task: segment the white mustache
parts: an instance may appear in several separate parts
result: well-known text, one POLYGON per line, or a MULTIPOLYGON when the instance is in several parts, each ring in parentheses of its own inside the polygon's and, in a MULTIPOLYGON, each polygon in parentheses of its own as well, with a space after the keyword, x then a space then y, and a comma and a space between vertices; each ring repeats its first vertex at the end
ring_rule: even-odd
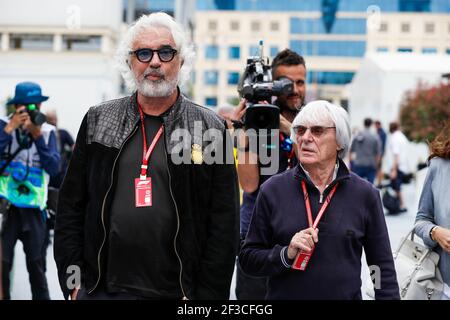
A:
POLYGON ((164 73, 162 71, 152 70, 153 71, 146 72, 144 73, 143 78, 147 78, 149 76, 156 76, 162 78, 160 79, 165 79, 164 73))

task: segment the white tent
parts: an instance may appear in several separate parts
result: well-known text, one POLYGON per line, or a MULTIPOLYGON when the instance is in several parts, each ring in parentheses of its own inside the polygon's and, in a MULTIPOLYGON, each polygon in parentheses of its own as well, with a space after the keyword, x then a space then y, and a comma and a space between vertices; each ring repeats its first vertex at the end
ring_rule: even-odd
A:
POLYGON ((366 55, 349 88, 349 110, 352 127, 362 127, 364 118, 368 117, 380 120, 383 126, 387 127, 390 122, 398 120, 400 104, 406 92, 415 89, 419 82, 432 85, 438 84, 442 79, 442 74, 450 72, 450 55, 424 54, 400 53, 393 54, 389 53, 377 53, 366 55))

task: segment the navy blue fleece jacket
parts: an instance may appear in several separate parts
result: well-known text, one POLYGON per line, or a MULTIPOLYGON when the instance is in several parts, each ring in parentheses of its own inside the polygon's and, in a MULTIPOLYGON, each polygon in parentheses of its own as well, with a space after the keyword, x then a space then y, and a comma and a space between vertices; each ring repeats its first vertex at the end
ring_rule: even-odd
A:
POLYGON ((379 193, 370 183, 349 172, 344 163, 340 161, 337 177, 324 192, 323 199, 327 196, 334 184, 340 183, 319 225, 318 242, 306 271, 299 271, 289 268, 293 261, 287 258, 287 247, 294 234, 308 227, 305 205, 300 180, 306 180, 313 216, 317 214, 321 205, 319 191, 309 180, 300 166, 271 178, 261 186, 246 239, 239 254, 239 260, 243 271, 256 276, 268 276, 268 284, 267 299, 361 299, 361 255, 364 248, 368 265, 377 265, 380 269, 381 287, 375 291, 375 299, 399 299, 399 292, 388 234, 379 193))

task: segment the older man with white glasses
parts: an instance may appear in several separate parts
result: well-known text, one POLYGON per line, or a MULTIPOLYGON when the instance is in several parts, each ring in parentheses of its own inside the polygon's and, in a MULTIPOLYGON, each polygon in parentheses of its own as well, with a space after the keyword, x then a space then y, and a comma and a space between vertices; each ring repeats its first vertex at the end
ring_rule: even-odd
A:
POLYGON ((347 112, 342 108, 325 101, 313 101, 303 107, 292 123, 292 140, 296 142, 300 163, 293 169, 272 177, 261 187, 247 236, 239 257, 242 269, 252 275, 269 277, 266 299, 361 299, 361 255, 364 248, 369 266, 375 266, 375 277, 379 279, 376 284, 376 299, 399 299, 399 292, 386 224, 378 191, 369 183, 349 171, 342 159, 348 151, 351 135, 347 112))

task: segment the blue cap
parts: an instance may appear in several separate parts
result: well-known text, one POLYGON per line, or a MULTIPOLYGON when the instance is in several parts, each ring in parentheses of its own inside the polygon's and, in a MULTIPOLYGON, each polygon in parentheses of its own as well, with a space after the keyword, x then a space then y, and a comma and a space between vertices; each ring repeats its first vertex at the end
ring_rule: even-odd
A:
POLYGON ((15 94, 14 98, 7 102, 7 105, 16 104, 25 104, 40 103, 49 99, 49 96, 43 96, 41 91, 41 87, 37 84, 33 82, 22 82, 17 84, 15 90, 15 94))

